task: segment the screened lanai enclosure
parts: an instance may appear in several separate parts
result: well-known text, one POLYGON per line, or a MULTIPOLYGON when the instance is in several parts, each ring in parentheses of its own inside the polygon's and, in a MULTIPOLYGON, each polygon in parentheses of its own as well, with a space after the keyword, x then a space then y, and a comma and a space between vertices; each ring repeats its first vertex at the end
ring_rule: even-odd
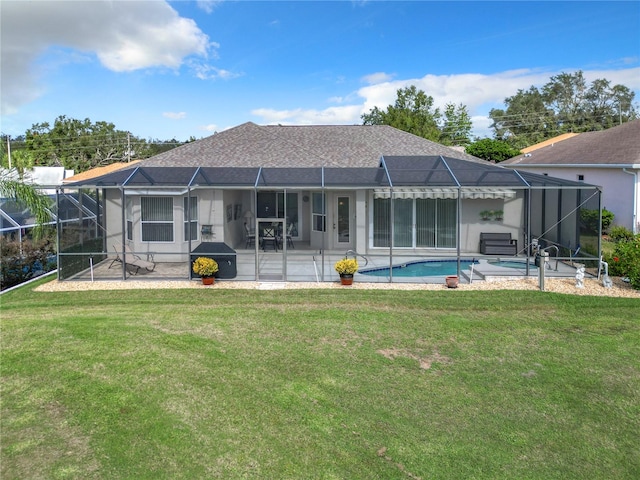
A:
MULTIPOLYGON (((55 195, 47 195, 50 207, 47 211, 50 220, 44 225, 54 228, 59 224, 72 223, 75 225, 84 224, 87 228, 90 224, 97 228, 97 217, 98 207, 95 196, 89 195, 83 195, 75 192, 66 194, 57 202, 55 195)), ((15 241, 21 243, 33 237, 33 232, 37 225, 35 215, 24 202, 11 198, 0 198, 0 233, 3 241, 15 241)))
POLYGON ((99 209, 90 219, 78 209, 77 221, 58 222, 59 280, 194 279, 190 264, 199 256, 214 258, 219 264, 218 280, 274 282, 315 282, 338 281, 332 265, 344 256, 357 258, 360 267, 355 281, 429 283, 442 282, 445 276, 457 274, 462 282, 537 275, 538 252, 549 252, 548 275, 574 276, 576 262, 596 266, 600 256, 600 190, 595 186, 442 156, 382 156, 377 168, 318 167, 314 168, 149 167, 139 166, 60 187, 57 197, 59 204, 85 195, 95 199, 99 209))

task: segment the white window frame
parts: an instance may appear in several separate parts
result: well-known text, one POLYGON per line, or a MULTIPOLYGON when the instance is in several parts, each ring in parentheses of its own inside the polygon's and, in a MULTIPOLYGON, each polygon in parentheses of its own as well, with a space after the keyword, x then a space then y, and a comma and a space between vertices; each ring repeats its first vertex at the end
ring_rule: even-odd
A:
POLYGON ((185 196, 183 199, 183 241, 188 242, 189 240, 190 233, 195 232, 195 238, 191 238, 191 241, 196 241, 199 239, 198 234, 198 196, 191 196, 190 199, 192 212, 195 216, 189 219, 192 226, 190 231, 188 235, 188 213, 187 211, 189 202, 188 199, 190 197, 185 196), (195 227, 193 226, 195 223, 195 227))
POLYGON ((312 192, 312 202, 311 206, 312 214, 312 231, 317 232, 326 232, 326 199, 324 194, 320 192, 312 192), (316 212, 316 201, 318 201, 318 197, 321 207, 321 211, 316 212), (317 222, 321 222, 322 226, 322 230, 317 228, 317 222))
POLYGON ((142 196, 141 201, 140 215, 141 221, 141 241, 147 243, 173 243, 175 238, 174 204, 173 197, 161 196, 142 196), (145 212, 145 203, 153 200, 160 201, 166 199, 170 201, 170 219, 153 220, 144 218, 145 212), (145 234, 144 227, 147 225, 163 225, 161 224, 170 225, 171 230, 170 235, 171 238, 166 240, 150 239, 145 238, 145 234))

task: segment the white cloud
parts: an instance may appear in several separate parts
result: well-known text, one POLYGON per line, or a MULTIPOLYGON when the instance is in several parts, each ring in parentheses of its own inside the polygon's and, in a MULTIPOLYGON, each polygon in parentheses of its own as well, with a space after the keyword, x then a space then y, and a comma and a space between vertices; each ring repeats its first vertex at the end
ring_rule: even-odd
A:
POLYGON ((197 6, 201 9, 207 13, 212 13, 215 8, 220 4, 222 3, 222 0, 197 0, 197 6))
POLYGON ((367 75, 362 78, 362 81, 368 84, 377 84, 390 81, 393 79, 394 75, 382 72, 378 72, 367 75))
POLYGON ((207 124, 209 125, 204 125, 200 127, 200 131, 201 130, 209 132, 215 132, 219 130, 218 126, 215 124, 207 124))
POLYGON ((323 110, 311 109, 278 110, 262 108, 253 110, 251 113, 262 118, 264 123, 271 124, 319 125, 328 125, 351 124, 361 123, 359 119, 362 107, 358 105, 350 105, 352 106, 334 107, 327 108, 323 110))
MULTIPOLYGON (((379 72, 364 78, 378 78, 381 82, 366 86, 344 97, 331 97, 328 102, 337 103, 348 98, 352 104, 322 109, 304 109, 280 110, 269 108, 254 109, 251 113, 262 118, 265 123, 308 124, 361 124, 361 114, 368 112, 376 106, 382 109, 395 102, 398 89, 413 85, 434 98, 434 105, 441 108, 450 102, 466 105, 473 121, 475 136, 483 137, 493 135, 489 127, 492 123, 488 116, 490 108, 503 108, 505 98, 516 94, 519 89, 527 89, 532 85, 540 87, 549 81, 551 77, 562 72, 525 69, 488 74, 426 75, 420 78, 389 80, 390 76, 379 72)), ((583 70, 585 78, 590 81, 600 78, 607 78, 613 84, 622 84, 637 92, 640 88, 640 68, 631 68, 624 70, 583 70)))
POLYGON ((187 115, 186 112, 163 112, 162 116, 166 118, 172 119, 175 120, 180 120, 186 118, 187 115))
POLYGON ((194 73, 196 77, 202 80, 213 80, 217 79, 228 80, 239 77, 243 75, 242 73, 236 73, 223 69, 215 67, 211 65, 200 63, 194 61, 189 64, 194 73))
POLYGON ((42 73, 36 70, 36 60, 51 47, 60 47, 78 52, 94 54, 105 68, 119 73, 155 67, 178 69, 187 57, 194 56, 208 58, 216 47, 191 19, 183 18, 166 2, 93 1, 67 2, 39 1, 10 1, 1 3, 2 37, 1 53, 2 65, 2 113, 14 113, 22 105, 37 98, 44 88, 39 82, 43 77, 42 73))

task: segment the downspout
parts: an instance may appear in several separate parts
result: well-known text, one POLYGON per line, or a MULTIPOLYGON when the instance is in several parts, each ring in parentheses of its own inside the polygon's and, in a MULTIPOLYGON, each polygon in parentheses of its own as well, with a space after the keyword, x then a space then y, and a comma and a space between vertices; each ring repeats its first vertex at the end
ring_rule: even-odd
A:
POLYGON ((632 230, 634 234, 638 234, 639 223, 640 223, 637 219, 638 205, 638 171, 632 172, 627 169, 628 168, 623 168, 622 171, 634 177, 633 199, 632 224, 632 230))

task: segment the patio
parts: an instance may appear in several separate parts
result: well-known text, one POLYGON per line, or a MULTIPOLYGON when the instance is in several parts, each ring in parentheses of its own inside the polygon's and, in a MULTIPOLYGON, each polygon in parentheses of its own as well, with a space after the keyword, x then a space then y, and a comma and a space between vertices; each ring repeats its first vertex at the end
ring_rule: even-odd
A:
MULTIPOLYGON (((335 262, 345 257, 345 253, 336 251, 320 253, 316 250, 308 250, 298 249, 287 252, 285 264, 283 250, 262 252, 258 256, 258 276, 256 276, 256 258, 254 250, 241 249, 236 251, 236 263, 237 275, 233 278, 216 280, 220 282, 251 282, 255 281, 278 282, 337 282, 340 278, 333 268, 335 262)), ((537 279, 539 274, 533 257, 529 257, 529 272, 526 267, 527 256, 510 257, 488 256, 470 253, 461 255, 463 259, 476 261, 472 268, 464 267, 460 269, 460 282, 465 283, 482 281, 491 282, 529 278, 537 279)), ((448 274, 421 276, 407 276, 395 274, 390 278, 388 274, 390 255, 382 253, 357 257, 361 270, 387 269, 387 274, 380 276, 368 275, 358 272, 355 277, 356 282, 379 283, 419 283, 442 284, 448 274)), ((197 279, 191 279, 190 265, 186 260, 182 262, 164 262, 155 260, 155 269, 151 272, 141 269, 134 276, 128 266, 124 279, 143 281, 180 280, 188 281, 197 279)), ((115 257, 109 256, 66 280, 73 281, 123 281, 123 263, 113 261, 115 257)), ((393 265, 397 267, 415 263, 432 263, 436 264, 449 263, 451 268, 456 269, 456 254, 441 253, 428 255, 400 254, 393 256, 393 265)), ((576 269, 571 260, 552 257, 545 270, 545 278, 575 278, 576 269)))

